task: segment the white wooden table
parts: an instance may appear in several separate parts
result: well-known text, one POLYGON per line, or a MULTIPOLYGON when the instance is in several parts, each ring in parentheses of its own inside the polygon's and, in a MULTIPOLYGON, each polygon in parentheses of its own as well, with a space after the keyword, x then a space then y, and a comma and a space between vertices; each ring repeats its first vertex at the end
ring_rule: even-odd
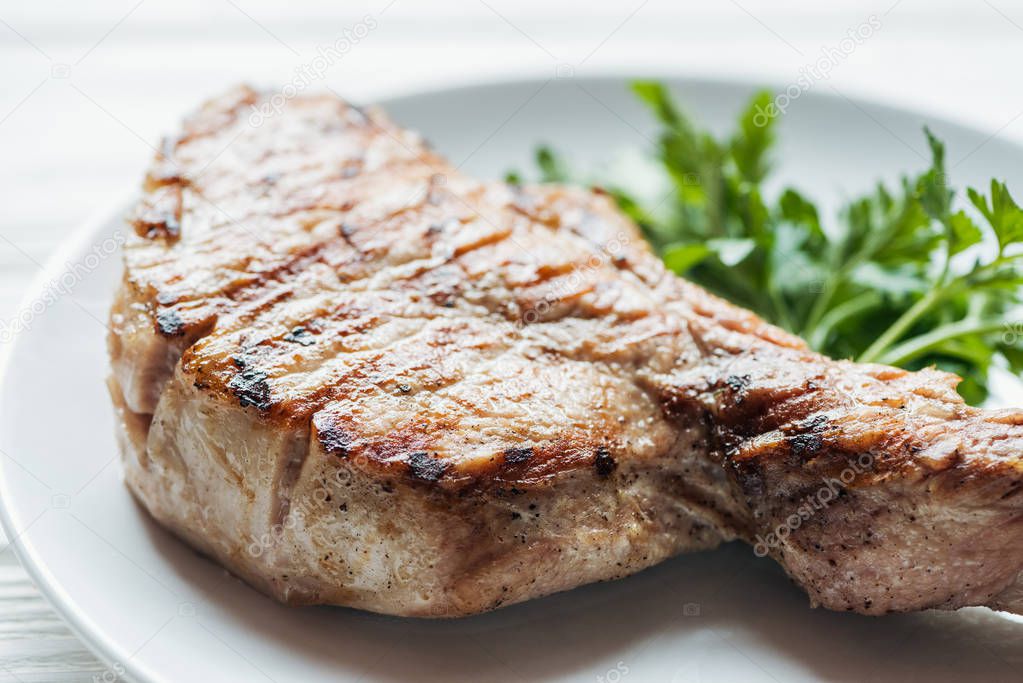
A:
MULTIPOLYGON (((529 74, 562 75, 682 73, 790 83, 829 46, 837 46, 850 30, 872 20, 879 28, 815 87, 921 108, 980 127, 1000 137, 1023 140, 1023 0, 830 0, 731 0, 727 1, 627 0, 623 2, 512 0, 389 0, 288 3, 254 0, 111 0, 87 3, 58 0, 30 3, 0 0, 0 311, 0 323, 11 320, 28 283, 61 240, 93 214, 106 211, 135 186, 159 136, 198 101, 238 81, 281 85, 314 57, 318 46, 329 44, 361 22, 374 27, 323 75, 323 83, 348 97, 365 101, 403 90, 529 74)), ((105 668, 84 649, 32 587, 9 550, 0 552, 0 681, 102 681, 105 668)))

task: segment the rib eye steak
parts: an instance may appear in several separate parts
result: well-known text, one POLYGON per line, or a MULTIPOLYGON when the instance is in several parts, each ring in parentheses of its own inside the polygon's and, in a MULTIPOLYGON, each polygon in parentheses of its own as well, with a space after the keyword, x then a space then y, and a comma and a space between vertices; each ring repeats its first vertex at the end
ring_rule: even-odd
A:
POLYGON ((471 614, 596 581, 626 576, 676 554, 742 538, 776 559, 818 606, 868 613, 981 605, 1020 611, 1023 546, 1023 410, 982 411, 963 404, 953 375, 831 360, 810 351, 802 341, 666 271, 630 223, 601 192, 550 186, 517 187, 469 178, 379 112, 366 112, 331 96, 301 96, 263 117, 269 95, 242 87, 204 105, 163 145, 146 178, 125 252, 125 273, 111 316, 112 393, 128 487, 160 523, 262 591, 288 604, 329 603, 400 615, 451 616, 471 614))

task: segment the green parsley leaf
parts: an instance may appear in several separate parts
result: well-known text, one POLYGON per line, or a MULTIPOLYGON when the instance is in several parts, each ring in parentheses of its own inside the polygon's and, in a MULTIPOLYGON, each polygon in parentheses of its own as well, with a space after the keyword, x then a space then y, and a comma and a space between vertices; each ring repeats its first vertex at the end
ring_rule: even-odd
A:
POLYGON ((777 115, 770 92, 758 92, 740 114, 734 134, 722 140, 699 128, 684 112, 663 84, 642 80, 631 87, 661 127, 654 148, 646 151, 663 174, 670 196, 655 202, 642 187, 629 185, 629 179, 578 174, 553 148, 540 147, 536 158, 540 181, 603 186, 640 228, 669 269, 801 336, 814 348, 833 357, 892 364, 914 369, 934 365, 961 375, 960 393, 973 404, 987 397, 989 371, 996 363, 1023 373, 1023 246, 1023 212, 1002 181, 992 180, 988 195, 967 188, 968 207, 961 206, 946 170, 944 144, 929 130, 923 129, 931 154, 931 164, 915 175, 905 176, 892 187, 880 184, 874 190, 847 203, 836 216, 822 216, 808 195, 790 187, 771 197, 763 188, 770 176, 777 115))

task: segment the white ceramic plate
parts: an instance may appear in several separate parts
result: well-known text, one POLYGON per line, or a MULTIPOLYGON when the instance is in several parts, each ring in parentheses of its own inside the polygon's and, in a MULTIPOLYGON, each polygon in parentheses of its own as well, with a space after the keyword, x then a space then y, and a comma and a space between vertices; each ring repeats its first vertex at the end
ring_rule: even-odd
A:
MULTIPOLYGON (((792 681, 1017 680, 1023 660, 1023 623, 983 609, 870 618, 809 609, 805 598, 770 560, 759 560, 741 544, 679 558, 625 580, 588 587, 477 617, 454 621, 401 620, 342 609, 288 609, 271 602, 177 542, 150 521, 122 486, 104 380, 107 370, 104 321, 121 265, 105 241, 124 229, 117 214, 84 228, 38 283, 25 309, 29 327, 9 349, 0 402, 0 489, 4 525, 20 557, 44 593, 111 668, 108 677, 124 675, 144 681, 482 681, 792 681)), ((496 177, 510 166, 527 167, 535 142, 551 140, 582 163, 606 161, 623 147, 645 144, 653 125, 620 80, 566 79, 469 87, 400 98, 384 103, 399 122, 421 130, 456 163, 477 174, 496 177)), ((993 174, 1022 187, 1023 148, 928 116, 809 92, 794 102, 781 127, 780 172, 830 203, 875 181, 923 166, 926 148, 919 127, 926 122, 948 142, 951 172, 957 183, 982 183, 993 174)), ((676 79, 674 87, 689 109, 721 131, 753 88, 741 84, 676 79)))

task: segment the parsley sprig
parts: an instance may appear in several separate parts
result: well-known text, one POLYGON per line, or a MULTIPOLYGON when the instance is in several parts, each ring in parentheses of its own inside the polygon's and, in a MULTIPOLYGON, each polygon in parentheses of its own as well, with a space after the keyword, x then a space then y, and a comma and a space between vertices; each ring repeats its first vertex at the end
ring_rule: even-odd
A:
POLYGON ((770 92, 757 93, 740 116, 734 134, 722 139, 700 129, 684 114, 661 83, 643 81, 632 87, 658 120, 661 129, 653 153, 657 182, 669 191, 659 195, 649 192, 650 178, 631 172, 580 174, 548 146, 539 148, 536 157, 541 182, 578 182, 605 187, 635 221, 671 270, 803 337, 815 349, 833 357, 884 363, 914 369, 934 365, 963 376, 959 391, 973 404, 986 399, 991 365, 1001 363, 1015 373, 1023 372, 1023 330, 1014 320, 1023 301, 1023 213, 1003 183, 993 179, 987 194, 968 188, 964 209, 947 177, 943 144, 925 128, 932 159, 930 167, 915 176, 904 176, 893 188, 880 183, 869 193, 848 203, 826 222, 806 194, 790 187, 769 198, 763 188, 771 172, 770 153, 776 135, 770 92))

